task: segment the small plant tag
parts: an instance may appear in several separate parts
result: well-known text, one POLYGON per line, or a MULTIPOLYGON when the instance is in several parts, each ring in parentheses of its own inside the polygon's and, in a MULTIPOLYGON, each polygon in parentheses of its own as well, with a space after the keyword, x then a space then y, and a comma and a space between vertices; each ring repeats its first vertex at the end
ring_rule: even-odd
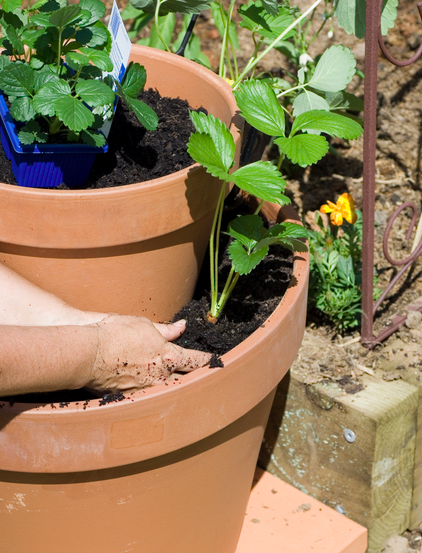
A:
POLYGON ((127 32, 116 1, 114 1, 110 19, 108 29, 112 37, 112 46, 110 56, 113 66, 112 76, 121 83, 124 75, 126 71, 131 50, 131 42, 127 32))
MULTIPOLYGON (((114 79, 121 83, 126 71, 131 51, 131 42, 127 32, 123 21, 116 1, 114 1, 109 23, 108 29, 112 37, 112 45, 110 54, 110 58, 113 64, 113 71, 106 73, 102 76, 112 75, 114 79)), ((112 113, 104 113, 105 122, 101 129, 101 131, 107 139, 110 132, 114 114, 117 104, 117 97, 114 104, 114 109, 112 113)), ((112 89, 117 90, 116 85, 112 89)))

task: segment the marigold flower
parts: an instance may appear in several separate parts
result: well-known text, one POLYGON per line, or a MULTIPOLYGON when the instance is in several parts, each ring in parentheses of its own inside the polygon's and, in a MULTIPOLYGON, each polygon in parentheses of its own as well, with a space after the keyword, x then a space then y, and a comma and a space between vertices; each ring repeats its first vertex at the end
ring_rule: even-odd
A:
POLYGON ((341 226, 343 223, 343 219, 344 219, 351 224, 355 223, 357 219, 357 216, 355 212, 355 206, 353 198, 351 194, 347 193, 343 193, 338 199, 335 205, 333 202, 327 201, 327 204, 322 205, 319 212, 327 214, 330 213, 330 219, 331 223, 335 226, 341 226))

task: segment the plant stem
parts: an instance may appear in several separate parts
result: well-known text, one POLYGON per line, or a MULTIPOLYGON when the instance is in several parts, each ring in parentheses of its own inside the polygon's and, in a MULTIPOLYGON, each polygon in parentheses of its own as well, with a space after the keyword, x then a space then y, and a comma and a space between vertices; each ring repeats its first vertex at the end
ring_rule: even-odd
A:
POLYGON ((210 270, 211 292, 211 307, 210 311, 211 313, 216 310, 218 295, 218 264, 219 238, 221 226, 221 220, 223 211, 225 195, 226 183, 224 182, 221 189, 212 225, 209 247, 210 255, 210 270))
POLYGON ((161 34, 161 32, 159 26, 159 12, 161 5, 163 2, 162 0, 158 0, 156 5, 154 17, 155 21, 157 35, 162 43, 164 47, 167 52, 171 52, 168 46, 164 40, 161 34))
MULTIPOLYGON (((235 4, 235 0, 231 0, 229 10, 225 24, 225 28, 224 32, 222 45, 221 50, 219 68, 219 76, 225 79, 225 67, 224 60, 226 56, 228 65, 230 65, 229 53, 228 48, 228 42, 230 23, 232 19, 233 12, 235 4)), ((226 16, 221 1, 219 2, 221 15, 223 23, 226 16)))
POLYGON ((248 62, 244 70, 236 81, 233 85, 233 89, 236 89, 250 70, 254 68, 263 57, 276 46, 278 42, 306 17, 313 10, 323 1, 321 0, 316 0, 302 15, 289 26, 253 61, 248 62))
POLYGON ((240 274, 234 270, 233 265, 228 276, 223 290, 221 294, 218 302, 215 307, 214 311, 210 310, 210 313, 213 319, 218 319, 220 315, 238 280, 240 274))

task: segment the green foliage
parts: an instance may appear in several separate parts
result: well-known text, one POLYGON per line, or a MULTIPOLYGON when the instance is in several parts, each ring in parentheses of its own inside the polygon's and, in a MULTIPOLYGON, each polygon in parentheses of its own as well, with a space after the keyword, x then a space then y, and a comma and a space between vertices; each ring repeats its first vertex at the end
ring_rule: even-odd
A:
MULTIPOLYGON (((358 38, 363 38, 365 35, 366 9, 366 0, 338 0, 336 6, 335 12, 339 26, 343 27, 348 34, 353 34, 358 38)), ((383 35, 387 34, 389 28, 393 28, 397 13, 398 0, 387 0, 383 3, 381 19, 381 31, 383 35)))
MULTIPOLYGON (((308 309, 314 309, 325 314, 333 325, 340 331, 356 328, 360 325, 362 292, 361 288, 362 270, 362 215, 360 211, 355 211, 358 217, 356 223, 352 225, 344 221, 340 231, 338 227, 324 227, 321 216, 317 213, 316 222, 321 229, 317 231, 308 231, 308 236, 311 262, 308 301, 308 309)), ((375 297, 380 293, 375 287, 375 297)), ((374 282, 376 285, 377 279, 374 275, 374 282)))
MULTIPOLYGON (((141 2, 132 1, 122 12, 122 18, 126 21, 131 20, 130 28, 128 33, 131 40, 135 40, 142 30, 149 26, 150 30, 149 36, 139 39, 137 43, 143 45, 169 51, 176 52, 179 48, 187 30, 192 13, 198 13, 204 9, 210 8, 211 1, 197 2, 184 2, 178 0, 171 4, 167 2, 160 4, 159 14, 155 14, 156 1, 143 1, 141 2), (175 11, 184 14, 181 29, 175 37, 176 24, 175 11)), ((185 49, 184 57, 195 61, 210 68, 208 57, 201 51, 201 45, 198 36, 192 34, 185 49)), ((236 32, 234 27, 234 36, 236 36, 236 32)))
POLYGON ((145 69, 138 64, 131 64, 121 86, 114 90, 115 83, 109 75, 102 81, 103 72, 112 72, 113 66, 109 56, 111 48, 111 36, 101 20, 105 13, 105 5, 99 0, 80 0, 79 4, 68 4, 68 0, 40 0, 25 10, 20 3, 3 1, 0 16, 3 33, 2 45, 5 49, 0 57, 0 73, 0 91, 9 98, 12 117, 21 124, 19 138, 23 144, 42 143, 47 142, 49 136, 61 134, 71 142, 79 141, 98 146, 105 145, 105 137, 99 132, 105 112, 112 110, 116 96, 120 96, 135 113, 142 124, 149 130, 155 129, 159 121, 156 115, 146 104, 136 99, 146 80, 145 69))

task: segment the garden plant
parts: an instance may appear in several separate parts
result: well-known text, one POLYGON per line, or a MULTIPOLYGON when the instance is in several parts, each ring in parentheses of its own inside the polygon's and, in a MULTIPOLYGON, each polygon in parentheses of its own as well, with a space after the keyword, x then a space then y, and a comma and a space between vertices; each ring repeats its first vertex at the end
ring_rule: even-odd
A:
POLYGON ((158 118, 149 106, 137 99, 139 92, 143 89, 146 79, 145 69, 140 64, 133 64, 129 67, 121 85, 109 73, 114 69, 110 58, 111 36, 101 19, 105 13, 105 4, 99 0, 82 0, 77 4, 69 4, 67 0, 57 1, 39 0, 26 8, 18 1, 2 2, 0 17, 3 34, 0 44, 4 49, 0 58, 0 89, 9 101, 11 115, 19 124, 19 139, 22 144, 43 143, 54 141, 82 142, 94 146, 104 146, 106 139, 100 131, 106 117, 111 117, 116 97, 120 97, 136 115, 144 127, 151 130, 157 128, 158 118))

